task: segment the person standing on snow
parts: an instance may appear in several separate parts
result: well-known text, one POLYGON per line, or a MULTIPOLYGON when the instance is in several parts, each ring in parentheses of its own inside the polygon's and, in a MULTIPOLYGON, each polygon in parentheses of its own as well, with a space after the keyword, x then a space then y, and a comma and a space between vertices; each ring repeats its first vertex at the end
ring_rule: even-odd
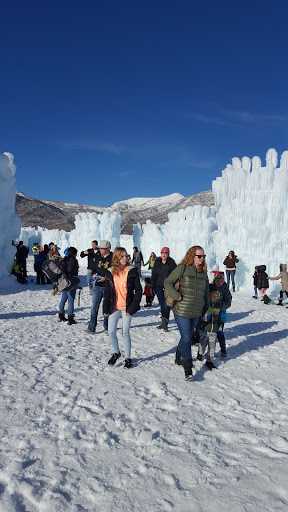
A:
POLYGON ((233 292, 235 292, 235 283, 236 265, 239 261, 233 250, 232 249, 226 257, 223 263, 226 267, 226 268, 227 285, 229 289, 230 281, 230 276, 232 282, 233 292))
POLYGON ((160 307, 162 320, 160 325, 156 328, 163 329, 166 333, 168 330, 168 325, 171 307, 167 306, 164 294, 164 281, 171 273, 176 267, 175 261, 169 256, 170 252, 169 247, 163 247, 161 251, 161 256, 156 258, 152 271, 151 281, 150 283, 153 293, 157 295, 158 300, 160 307))
MULTIPOLYGON (((107 269, 111 266, 113 253, 111 251, 111 243, 106 240, 101 240, 99 246, 99 252, 96 256, 93 268, 94 272, 91 277, 96 279, 93 283, 92 300, 92 304, 89 324, 87 329, 84 331, 90 334, 95 334, 97 323, 97 318, 100 305, 104 294, 105 284, 107 269)), ((108 317, 104 317, 104 331, 108 336, 108 317)))
MULTIPOLYGON (((281 279, 281 288, 279 296, 279 302, 275 305, 282 306, 284 292, 286 293, 286 297, 288 297, 288 280, 287 265, 285 264, 280 264, 280 272, 278 276, 276 277, 268 277, 269 280, 276 280, 281 279)), ((288 305, 285 307, 288 308, 288 305)))
POLYGON ((94 265, 95 267, 96 256, 99 252, 98 243, 95 239, 92 242, 92 248, 90 248, 81 252, 80 255, 81 258, 88 257, 87 274, 87 282, 90 294, 91 295, 92 295, 93 289, 93 282, 90 282, 92 275, 95 270, 94 265))
MULTIPOLYGON (((58 314, 59 318, 59 322, 63 321, 67 321, 64 311, 65 304, 68 300, 68 325, 72 325, 78 323, 74 319, 74 302, 76 294, 76 288, 69 291, 62 291, 61 300, 59 304, 59 312, 58 314)), ((68 257, 65 256, 63 261, 66 263, 67 273, 72 276, 77 276, 79 268, 78 262, 76 258, 77 254, 77 249, 74 247, 68 247, 68 257)))

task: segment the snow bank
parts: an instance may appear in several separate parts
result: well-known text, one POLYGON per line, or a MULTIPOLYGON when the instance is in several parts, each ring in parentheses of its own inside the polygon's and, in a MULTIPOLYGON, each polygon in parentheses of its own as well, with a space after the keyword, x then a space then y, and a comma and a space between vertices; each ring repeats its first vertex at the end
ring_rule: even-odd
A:
POLYGON ((12 239, 16 239, 19 235, 21 226, 21 221, 18 215, 14 213, 15 196, 17 191, 16 189, 14 176, 16 171, 16 167, 13 162, 14 156, 9 153, 0 154, 0 235, 0 258, 1 262, 0 269, 0 282, 9 276, 11 272, 15 252, 15 248, 11 244, 12 239))

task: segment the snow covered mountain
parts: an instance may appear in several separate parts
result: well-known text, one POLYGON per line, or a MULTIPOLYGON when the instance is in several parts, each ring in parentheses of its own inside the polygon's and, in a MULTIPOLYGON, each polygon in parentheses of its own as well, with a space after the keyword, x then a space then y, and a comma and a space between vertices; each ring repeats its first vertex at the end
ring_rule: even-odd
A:
POLYGON ((40 200, 32 198, 21 192, 17 193, 15 201, 15 212, 20 216, 23 227, 35 227, 40 226, 49 229, 58 229, 68 231, 74 230, 74 221, 76 213, 85 212, 91 212, 102 213, 106 211, 120 211, 122 218, 122 234, 133 234, 133 224, 139 223, 144 224, 148 218, 155 223, 163 224, 168 221, 168 213, 178 211, 183 208, 197 204, 211 206, 214 202, 212 191, 205 191, 197 194, 186 197, 178 193, 174 193, 170 195, 157 198, 133 198, 115 203, 108 207, 96 206, 45 200, 40 200))

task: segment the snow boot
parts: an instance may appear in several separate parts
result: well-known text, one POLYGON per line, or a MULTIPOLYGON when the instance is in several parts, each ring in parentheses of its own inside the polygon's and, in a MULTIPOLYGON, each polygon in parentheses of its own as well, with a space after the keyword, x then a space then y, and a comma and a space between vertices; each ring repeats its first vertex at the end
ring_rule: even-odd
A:
POLYGON ((235 287, 233 287, 233 292, 235 292, 235 287))
POLYGON ((190 381, 194 380, 193 379, 192 368, 192 357, 187 357, 189 358, 181 358, 183 369, 184 367, 185 376, 185 380, 190 381))
POLYGON ((163 329, 164 327, 164 320, 162 316, 161 323, 158 327, 157 325, 157 329, 163 329))
POLYGON ((77 324, 77 323, 74 319, 74 314, 70 315, 68 315, 68 325, 70 325, 77 324))
POLYGON ((69 320, 65 317, 65 313, 63 312, 59 312, 58 315, 58 321, 60 322, 69 320))
POLYGON ((220 332, 217 332, 217 336, 219 343, 221 352, 221 356, 223 357, 227 357, 226 348, 226 342, 224 334, 222 331, 218 331, 220 332))
POLYGON ((197 356, 197 360, 202 361, 203 360, 203 356, 198 352, 197 356))
POLYGON ((268 305, 271 301, 271 300, 266 294, 264 297, 264 304, 268 305))
POLYGON ((256 295, 254 295, 253 298, 256 299, 259 297, 256 295))
POLYGON ((181 350, 177 348, 176 350, 175 357, 175 364, 179 366, 182 366, 181 355, 181 350))
POLYGON ((278 302, 279 300, 278 304, 275 305, 279 306, 283 306, 282 301, 283 303, 283 299, 280 299, 279 297, 278 302))
POLYGON ((206 361, 205 365, 212 371, 213 367, 215 369, 217 368, 213 362, 211 361, 206 361))
POLYGON ((163 330, 166 332, 168 332, 168 325, 169 319, 164 318, 162 319, 163 321, 163 330))

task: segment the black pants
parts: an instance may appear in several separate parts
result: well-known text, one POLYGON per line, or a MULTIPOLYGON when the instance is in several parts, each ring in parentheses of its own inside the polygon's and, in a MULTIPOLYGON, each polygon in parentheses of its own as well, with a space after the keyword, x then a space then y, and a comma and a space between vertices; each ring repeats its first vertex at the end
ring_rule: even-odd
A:
POLYGON ((42 270, 36 273, 37 275, 37 279, 36 283, 39 284, 40 284, 40 281, 44 286, 45 282, 45 276, 42 270))

